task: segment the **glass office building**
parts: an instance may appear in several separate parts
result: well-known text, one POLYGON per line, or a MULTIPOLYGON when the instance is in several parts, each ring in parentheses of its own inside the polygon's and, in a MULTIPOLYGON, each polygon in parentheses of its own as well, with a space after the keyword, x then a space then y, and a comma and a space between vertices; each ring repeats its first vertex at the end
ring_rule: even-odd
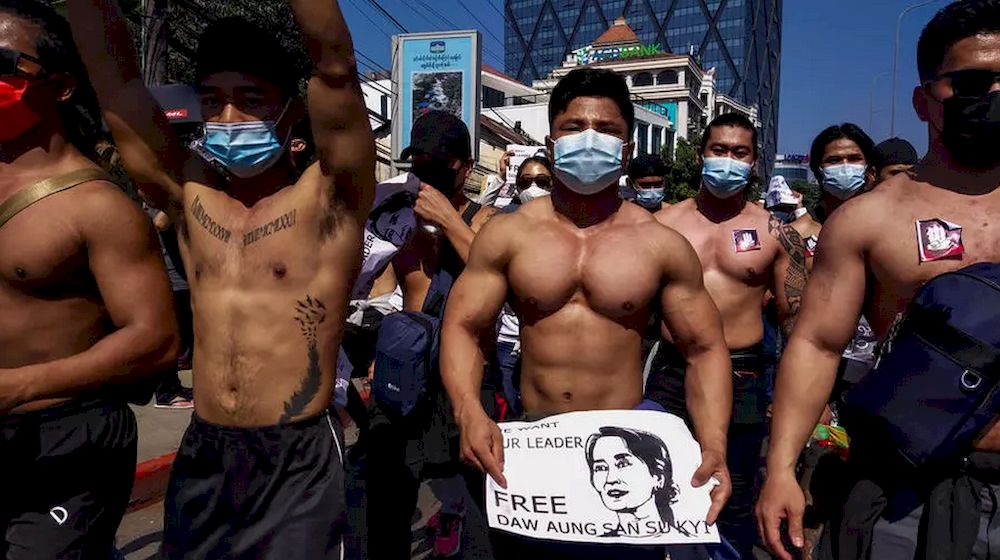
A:
POLYGON ((588 45, 609 28, 617 17, 623 16, 643 44, 659 44, 664 52, 693 55, 704 69, 717 68, 717 91, 745 104, 758 106, 761 124, 762 170, 771 170, 776 150, 781 42, 782 0, 505 0, 505 72, 526 84, 545 77, 574 50, 588 45))

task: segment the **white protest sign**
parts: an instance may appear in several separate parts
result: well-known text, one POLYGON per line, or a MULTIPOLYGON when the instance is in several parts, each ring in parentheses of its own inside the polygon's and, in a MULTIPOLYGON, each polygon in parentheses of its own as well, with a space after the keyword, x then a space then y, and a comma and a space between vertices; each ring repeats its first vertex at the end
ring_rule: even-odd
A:
POLYGON ((575 412, 552 416, 536 422, 509 422, 499 424, 504 440, 504 472, 509 488, 503 489, 487 476, 486 498, 489 527, 533 538, 570 542, 649 545, 719 543, 718 528, 706 524, 713 482, 695 489, 690 482, 701 459, 700 447, 680 418, 661 412, 632 410, 575 412))
POLYGON ((513 152, 509 161, 505 179, 507 184, 515 184, 518 169, 525 159, 545 152, 543 146, 532 146, 511 144, 507 146, 507 151, 513 152))

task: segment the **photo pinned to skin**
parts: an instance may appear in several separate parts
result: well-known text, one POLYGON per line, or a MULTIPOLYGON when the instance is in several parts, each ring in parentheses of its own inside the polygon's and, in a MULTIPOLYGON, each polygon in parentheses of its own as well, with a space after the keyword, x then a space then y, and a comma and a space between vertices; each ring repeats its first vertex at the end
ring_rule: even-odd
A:
POLYGON ((660 412, 633 410, 567 412, 532 422, 507 422, 499 424, 504 440, 504 473, 509 487, 503 489, 487 476, 486 498, 489 527, 532 538, 583 543, 634 544, 639 545, 719 543, 718 530, 705 522, 711 503, 710 492, 716 481, 695 489, 690 482, 701 461, 701 449, 680 417, 660 412))

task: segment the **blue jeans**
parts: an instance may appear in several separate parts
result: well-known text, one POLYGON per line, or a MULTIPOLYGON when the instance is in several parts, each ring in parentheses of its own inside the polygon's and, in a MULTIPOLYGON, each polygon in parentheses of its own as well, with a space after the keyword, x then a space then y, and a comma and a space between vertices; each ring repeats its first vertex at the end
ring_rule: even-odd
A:
POLYGON ((514 351, 516 344, 507 342, 497 342, 496 358, 493 362, 492 369, 492 377, 502 388, 502 392, 509 406, 508 417, 519 417, 523 412, 519 391, 520 371, 520 355, 514 351))

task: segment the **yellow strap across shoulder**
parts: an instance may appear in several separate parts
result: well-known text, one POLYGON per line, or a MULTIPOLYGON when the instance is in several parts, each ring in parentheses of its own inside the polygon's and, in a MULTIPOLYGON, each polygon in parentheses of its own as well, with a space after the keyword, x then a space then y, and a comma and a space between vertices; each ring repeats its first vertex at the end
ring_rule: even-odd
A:
POLYGON ((98 180, 112 180, 103 170, 87 168, 43 180, 29 186, 16 193, 0 205, 0 227, 4 226, 10 219, 29 206, 49 196, 87 182, 98 180))

